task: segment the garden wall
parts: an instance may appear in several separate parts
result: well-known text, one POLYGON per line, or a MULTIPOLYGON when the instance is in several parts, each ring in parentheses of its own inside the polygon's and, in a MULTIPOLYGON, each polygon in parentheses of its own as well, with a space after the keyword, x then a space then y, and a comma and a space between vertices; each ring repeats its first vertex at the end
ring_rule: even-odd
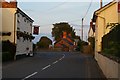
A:
POLYGON ((97 59, 98 64, 106 77, 107 78, 119 78, 118 80, 120 80, 120 68, 120 63, 117 62, 111 59, 106 57, 99 53, 96 53, 95 56, 96 61, 97 59))

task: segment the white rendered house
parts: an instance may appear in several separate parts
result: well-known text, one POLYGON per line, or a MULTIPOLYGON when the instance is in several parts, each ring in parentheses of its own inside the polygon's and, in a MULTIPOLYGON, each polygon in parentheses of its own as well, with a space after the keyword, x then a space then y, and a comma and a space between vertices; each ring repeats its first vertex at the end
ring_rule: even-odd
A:
POLYGON ((2 35, 2 41, 4 41, 8 40, 12 43, 16 44, 16 51, 15 58, 18 55, 26 54, 26 55, 31 52, 33 51, 32 44, 32 40, 34 37, 32 35, 32 30, 33 20, 25 13, 17 7, 17 3, 18 2, 14 1, 7 2, 3 0, 2 4, 1 2, 0 2, 2 5, 2 31, 1 33, 5 35, 2 35))

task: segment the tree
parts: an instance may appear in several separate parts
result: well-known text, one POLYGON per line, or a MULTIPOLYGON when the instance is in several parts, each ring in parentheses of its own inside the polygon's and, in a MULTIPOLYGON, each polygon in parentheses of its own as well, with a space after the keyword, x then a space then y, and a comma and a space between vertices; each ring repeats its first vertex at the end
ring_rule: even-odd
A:
POLYGON ((62 35, 64 30, 66 33, 67 31, 67 34, 71 33, 72 38, 73 38, 77 37, 75 35, 75 29, 72 28, 69 24, 65 22, 60 22, 62 23, 57 23, 53 24, 54 27, 52 29, 52 37, 54 37, 54 40, 57 41, 61 40, 61 39, 63 35, 62 35))
POLYGON ((49 45, 52 45, 52 40, 45 36, 44 36, 42 37, 41 38, 39 42, 37 42, 38 49, 39 48, 49 48, 49 45))
POLYGON ((91 44, 93 51, 95 48, 95 38, 93 37, 89 37, 88 40, 91 44))

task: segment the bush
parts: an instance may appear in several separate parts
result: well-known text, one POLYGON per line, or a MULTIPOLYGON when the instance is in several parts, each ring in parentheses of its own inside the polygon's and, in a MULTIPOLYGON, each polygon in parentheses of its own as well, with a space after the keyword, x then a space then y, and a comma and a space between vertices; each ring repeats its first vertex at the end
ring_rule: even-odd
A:
POLYGON ((12 43, 8 40, 6 41, 2 41, 2 59, 3 63, 5 61, 11 60, 14 60, 14 56, 16 52, 16 45, 12 43))
POLYGON ((109 33, 103 36, 102 41, 102 49, 105 54, 118 57, 120 58, 120 36, 119 38, 120 30, 120 24, 119 24, 114 27, 113 25, 113 27, 109 33))
POLYGON ((88 40, 91 44, 93 50, 94 52, 95 46, 95 38, 93 37, 89 37, 88 40))
POLYGON ((52 45, 52 40, 45 36, 44 36, 42 37, 41 38, 39 42, 37 42, 38 49, 39 48, 49 48, 49 45, 52 45))

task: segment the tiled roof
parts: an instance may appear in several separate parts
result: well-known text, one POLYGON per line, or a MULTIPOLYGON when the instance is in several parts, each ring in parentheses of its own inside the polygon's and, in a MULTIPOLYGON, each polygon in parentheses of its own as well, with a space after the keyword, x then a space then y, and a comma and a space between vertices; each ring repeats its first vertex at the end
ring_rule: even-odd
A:
POLYGON ((73 45, 73 43, 72 43, 66 39, 63 38, 63 40, 69 44, 69 45, 73 45))

